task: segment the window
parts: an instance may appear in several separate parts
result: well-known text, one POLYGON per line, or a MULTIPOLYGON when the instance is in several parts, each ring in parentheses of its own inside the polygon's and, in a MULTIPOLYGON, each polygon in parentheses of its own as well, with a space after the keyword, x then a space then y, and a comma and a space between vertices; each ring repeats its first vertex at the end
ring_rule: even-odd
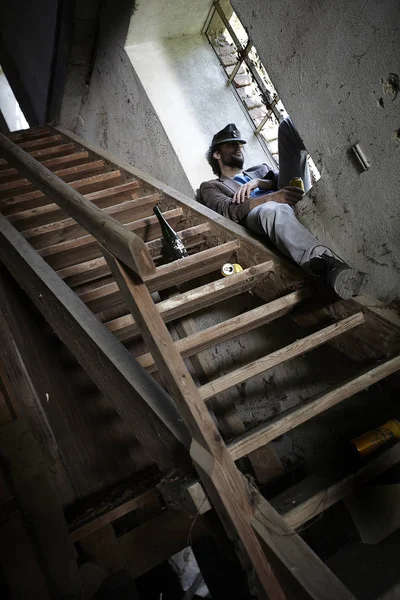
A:
MULTIPOLYGON (((233 88, 250 118, 256 134, 277 165, 279 163, 277 135, 280 121, 288 115, 257 53, 256 49, 239 19, 228 2, 216 0, 213 5, 203 30, 218 57, 227 77, 227 84, 233 88)), ((320 175, 310 156, 309 161, 312 183, 318 180, 320 175)))

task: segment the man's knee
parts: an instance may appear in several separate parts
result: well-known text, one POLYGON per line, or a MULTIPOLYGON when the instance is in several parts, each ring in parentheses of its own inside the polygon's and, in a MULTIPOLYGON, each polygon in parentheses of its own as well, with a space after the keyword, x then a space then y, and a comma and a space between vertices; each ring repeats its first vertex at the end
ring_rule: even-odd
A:
POLYGON ((274 221, 283 219, 289 217, 293 217, 293 210, 291 206, 287 204, 279 203, 273 201, 267 202, 262 205, 261 206, 257 216, 259 224, 262 225, 267 221, 274 221))

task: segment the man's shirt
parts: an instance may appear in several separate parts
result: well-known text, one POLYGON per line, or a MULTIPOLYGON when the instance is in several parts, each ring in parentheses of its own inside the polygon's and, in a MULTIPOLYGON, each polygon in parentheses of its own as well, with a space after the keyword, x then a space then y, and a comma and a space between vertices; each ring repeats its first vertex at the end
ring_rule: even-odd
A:
MULTIPOLYGON (((251 178, 247 175, 243 173, 234 176, 233 179, 237 182, 242 185, 246 183, 251 181, 251 178)), ((261 189, 257 187, 250 193, 250 197, 256 197, 264 195, 272 192, 274 190, 267 190, 261 189)))

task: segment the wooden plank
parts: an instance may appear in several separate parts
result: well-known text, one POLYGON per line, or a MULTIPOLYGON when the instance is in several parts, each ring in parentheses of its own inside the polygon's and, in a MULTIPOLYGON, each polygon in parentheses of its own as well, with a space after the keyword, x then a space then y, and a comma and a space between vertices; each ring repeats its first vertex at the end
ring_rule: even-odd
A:
POLYGON ((400 462, 400 442, 392 447, 376 455, 354 472, 346 475, 339 479, 316 477, 307 478, 272 500, 272 504, 284 518, 287 524, 295 529, 317 516, 336 503, 350 495, 356 490, 400 462))
MULTIPOLYGON (((86 151, 83 151, 68 155, 45 160, 41 163, 52 171, 59 169, 57 168, 71 166, 77 163, 88 160, 90 154, 86 151)), ((10 168, 8 169, 0 170, 0 181, 5 181, 8 179, 19 177, 18 169, 14 168, 10 168)))
POLYGON ((328 392, 287 412, 273 420, 266 425, 261 425, 248 433, 241 438, 236 440, 229 445, 229 450, 234 460, 236 460, 250 452, 271 441, 330 408, 400 369, 400 356, 397 356, 336 387, 328 392))
MULTIPOLYGON (((231 339, 268 323, 286 314, 302 301, 310 296, 310 292, 306 290, 293 292, 277 300, 251 310, 201 331, 192 334, 174 343, 176 348, 183 358, 186 358, 204 350, 218 343, 231 339)), ((141 356, 136 359, 139 363, 151 373, 158 370, 150 352, 141 356)))
MULTIPOLYGON (((52 171, 64 181, 68 182, 72 179, 76 179, 76 176, 91 173, 102 170, 105 166, 104 161, 101 160, 97 161, 87 162, 76 166, 72 166, 65 168, 52 171)), ((15 197, 28 191, 28 189, 35 189, 29 179, 16 179, 11 181, 3 183, 0 182, 0 190, 1 198, 6 198, 11 196, 15 197)))
MULTIPOLYGON (((54 135, 52 136, 47 136, 33 140, 21 141, 16 142, 16 145, 20 148, 24 150, 35 150, 49 147, 50 146, 54 146, 58 145, 62 140, 62 135, 54 135)), ((10 140, 8 140, 11 143, 15 143, 10 140)))
MULTIPOLYGON (((108 266, 103 256, 58 270, 58 274, 72 289, 83 284, 100 278, 110 274, 108 266)), ((209 224, 205 223, 201 225, 179 231, 177 231, 178 236, 183 240, 187 249, 194 247, 204 241, 204 234, 209 231, 209 224)), ((163 243, 163 238, 160 237, 146 243, 153 260, 159 259, 162 255, 163 243)))
POLYGON ((16 142, 31 139, 39 138, 54 134, 54 131, 49 128, 45 126, 35 126, 37 127, 32 127, 28 129, 16 131, 11 133, 6 136, 14 142, 16 142))
POLYGON ((364 321, 363 313, 360 312, 312 334, 246 365, 205 385, 200 388, 201 397, 205 400, 220 392, 225 390, 269 369, 290 359, 305 353, 363 323, 364 321))
POLYGON ((168 395, 133 359, 125 349, 99 322, 78 298, 31 247, 26 241, 11 225, 4 216, 0 215, 0 258, 12 275, 32 300, 57 334, 87 372, 94 383, 107 397, 109 401, 149 454, 162 470, 175 467, 177 462, 184 462, 185 457, 176 438, 184 444, 188 444, 186 429, 180 421, 168 395), (158 417, 153 416, 149 410, 150 405, 158 417))
MULTIPOLYGON (((101 253, 99 244, 95 237, 89 235, 50 246, 39 251, 40 255, 57 271, 64 268, 99 257, 101 253)), ((149 217, 141 220, 125 224, 125 228, 140 237, 145 236, 149 238, 160 236, 160 229, 159 224, 154 222, 153 217, 149 217)), ((173 227, 181 219, 182 213, 181 209, 175 209, 172 211, 168 211, 168 221, 173 227)))
MULTIPOLYGON (((180 259, 159 267, 155 269, 155 273, 145 278, 145 283, 150 291, 158 291, 198 277, 211 272, 219 268, 226 262, 227 262, 239 245, 237 241, 232 241, 217 247, 208 249, 191 256, 180 259)), ((124 303, 118 286, 115 282, 88 291, 78 295, 81 299, 94 313, 98 313, 111 307, 124 303)))
MULTIPOLYGON (((23 235, 36 250, 87 235, 87 231, 73 219, 69 218, 24 231, 23 235)), ((152 195, 129 201, 102 209, 104 213, 110 215, 119 222, 123 224, 144 218, 152 214, 152 209, 160 199, 158 194, 152 194, 152 195)))
POLYGON ((22 174, 28 176, 38 187, 90 233, 99 239, 103 245, 115 254, 126 265, 142 276, 149 275, 156 270, 147 248, 140 238, 125 228, 119 223, 89 202, 71 186, 67 184, 11 142, 0 133, 0 149, 6 156, 20 170, 22 174))
MULTIPOLYGON (((169 322, 201 309, 248 291, 264 277, 273 270, 274 266, 272 260, 239 272, 229 277, 223 278, 181 294, 177 296, 161 302, 155 306, 165 323, 169 322)), ((139 334, 139 329, 131 314, 106 322, 106 327, 121 341, 127 341, 139 334)))
MULTIPOLYGON (((67 143, 65 144, 61 144, 57 146, 54 146, 40 150, 28 151, 28 154, 40 162, 51 157, 54 157, 73 154, 75 150, 75 144, 71 143, 67 143)), ((7 160, 3 158, 0 158, 0 170, 9 168, 9 164, 7 160)))
MULTIPOLYGON (((24 230, 45 224, 52 221, 54 217, 54 204, 44 202, 37 207, 32 209, 28 209, 22 208, 21 212, 5 212, 15 227, 19 230, 24 230)), ((94 190, 103 189, 114 185, 122 179, 119 170, 106 173, 84 178, 73 182, 69 182, 69 186, 81 194, 87 194, 94 190)), ((3 200, 6 207, 20 205, 22 205, 22 207, 33 200, 38 200, 45 197, 54 200, 49 194, 45 194, 39 190, 36 190, 16 197, 3 200)), ((56 212, 63 215, 58 204, 56 212)))
POLYGON ((132 499, 117 507, 103 515, 96 518, 71 532, 71 539, 76 542, 100 529, 106 525, 131 512, 158 498, 158 493, 156 488, 154 488, 144 492, 132 499))
POLYGON ((120 287, 126 301, 135 319, 139 324, 144 339, 156 361, 161 375, 179 409, 180 415, 192 437, 190 453, 213 504, 216 508, 228 531, 239 539, 256 578, 265 594, 277 600, 285 597, 259 544, 249 522, 253 512, 242 476, 237 470, 213 420, 209 414, 183 361, 176 349, 170 335, 157 310, 145 283, 141 282, 136 276, 134 281, 121 264, 110 255, 104 253, 110 268, 120 287))
POLYGON ((275 566, 282 569, 282 574, 292 590, 295 598, 315 600, 356 600, 350 592, 328 568, 302 539, 258 492, 254 496, 255 509, 254 516, 251 521, 253 527, 262 541, 267 554, 275 566))
MULTIPOLYGON (((104 208, 111 205, 125 201, 136 197, 139 186, 138 181, 132 181, 127 183, 114 186, 103 189, 83 195, 87 199, 100 208, 104 208)), ((5 207, 0 199, 0 209, 5 215, 9 215, 26 210, 43 207, 51 204, 51 209, 48 210, 51 215, 51 220, 56 221, 65 218, 66 214, 62 211, 58 205, 52 203, 51 199, 45 196, 41 197, 34 196, 33 198, 30 197, 20 205, 18 198, 8 200, 5 207)))

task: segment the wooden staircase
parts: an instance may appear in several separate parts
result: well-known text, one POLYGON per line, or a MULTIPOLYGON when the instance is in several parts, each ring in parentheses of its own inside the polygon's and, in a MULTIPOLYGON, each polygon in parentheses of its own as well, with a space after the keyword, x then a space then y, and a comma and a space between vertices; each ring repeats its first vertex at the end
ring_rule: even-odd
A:
MULTIPOLYGON (((353 597, 292 530, 305 520, 282 518, 257 492, 254 500, 233 462, 247 455, 256 462, 272 460, 271 441, 400 369, 400 320, 380 304, 363 298, 346 302, 319 297, 302 271, 274 253, 242 228, 143 173, 90 146, 72 134, 45 126, 9 135, 17 150, 2 138, 0 150, 0 213, 0 259, 103 393, 112 399, 115 409, 130 426, 140 443, 163 471, 175 464, 187 469, 187 447, 207 493, 232 539, 238 539, 257 578, 259 596, 273 598, 295 597, 298 589, 310 599, 349 598, 353 597), (333 344, 351 359, 361 363, 357 376, 247 432, 227 391, 272 368, 328 343, 333 344), (289 314, 305 327, 305 336, 277 350, 210 380, 210 369, 201 352, 289 314), (253 293, 263 301, 259 306, 199 331, 191 315, 223 302, 245 293, 253 293), (158 203, 170 225, 177 230, 191 256, 178 261, 166 262, 159 224, 152 210, 158 203), (24 163, 19 147, 80 195, 70 195, 45 172, 40 181, 24 163), (244 271, 222 279, 220 269, 224 262, 240 262, 244 271), (182 359, 191 358, 204 383, 196 387, 182 359), (277 579, 257 541, 267 548, 267 556, 283 567, 284 578, 278 568, 277 579), (225 414, 219 425, 224 443, 205 405, 216 415, 225 414), (208 279, 200 286, 196 280, 204 276, 208 279), (163 324, 173 324, 169 333, 163 324)), ((371 478, 400 459, 399 449, 388 461, 380 459, 378 471, 370 468, 371 478)), ((328 507, 349 492, 349 485, 339 487, 328 507)), ((307 504, 315 507, 312 497, 307 504)))

